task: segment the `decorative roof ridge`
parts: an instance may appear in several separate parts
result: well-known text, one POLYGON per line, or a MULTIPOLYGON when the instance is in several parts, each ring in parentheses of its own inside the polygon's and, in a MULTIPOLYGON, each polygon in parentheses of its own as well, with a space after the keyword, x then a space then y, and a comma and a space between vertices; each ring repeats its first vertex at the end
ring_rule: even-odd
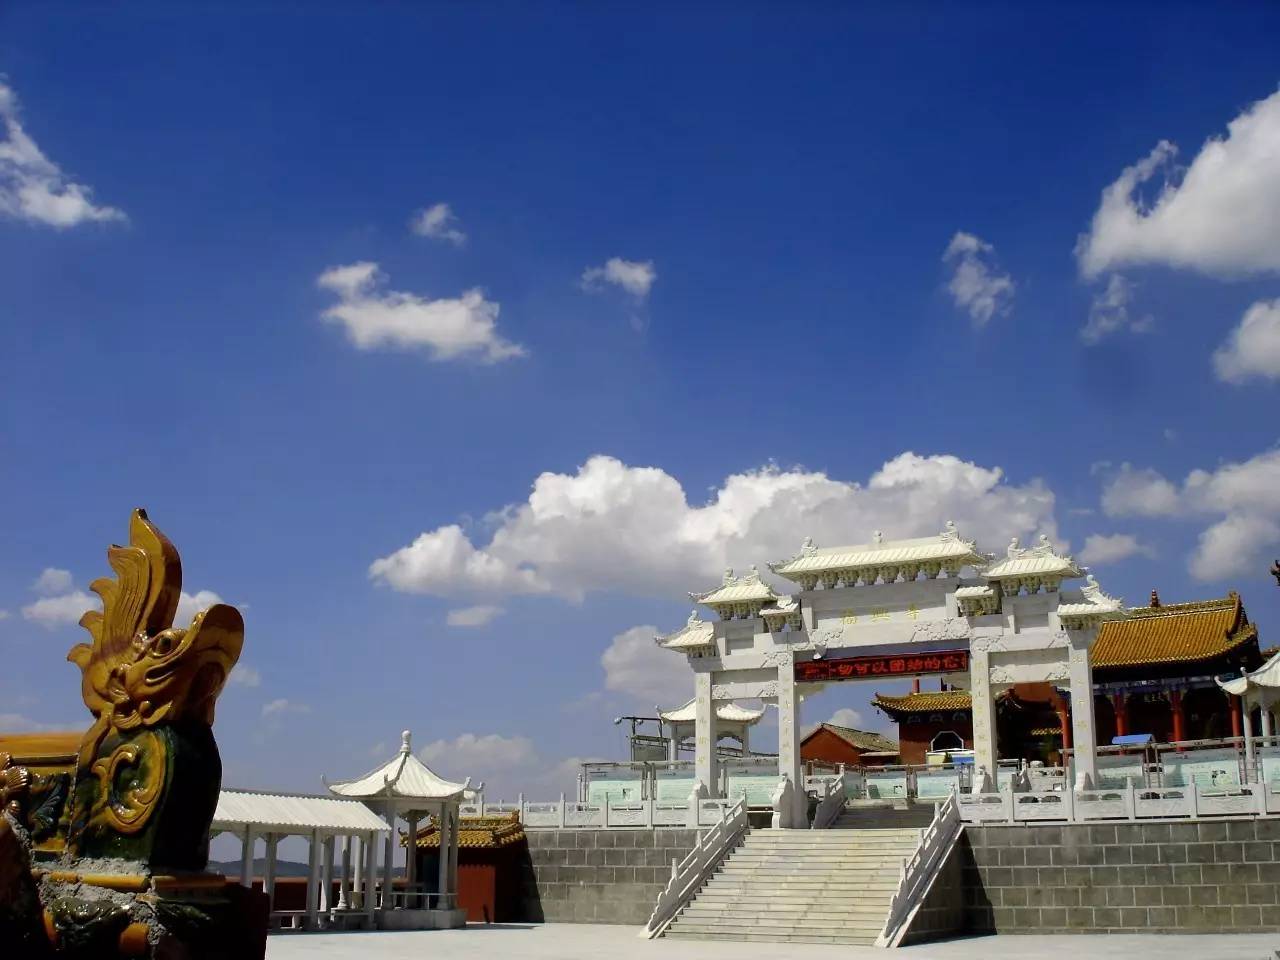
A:
POLYGON ((270 796, 287 798, 324 800, 347 803, 361 803, 358 799, 331 794, 314 794, 273 790, 264 790, 236 787, 225 787, 220 787, 220 792, 257 796, 270 796))
POLYGON ((1143 619, 1219 610, 1231 607, 1243 607, 1239 595, 1233 591, 1226 596, 1207 600, 1172 604, 1164 603, 1157 607, 1141 606, 1125 608, 1128 615, 1133 618, 1143 619))
POLYGON ((779 568, 803 559, 825 555, 835 556, 846 553, 924 546, 934 542, 940 545, 954 543, 963 546, 976 555, 985 556, 977 550, 976 541, 961 538, 954 520, 947 520, 942 531, 934 535, 886 541, 881 530, 874 531, 870 543, 845 544, 823 548, 817 547, 812 537, 805 537, 798 552, 786 559, 767 562, 766 566, 775 573, 779 568))

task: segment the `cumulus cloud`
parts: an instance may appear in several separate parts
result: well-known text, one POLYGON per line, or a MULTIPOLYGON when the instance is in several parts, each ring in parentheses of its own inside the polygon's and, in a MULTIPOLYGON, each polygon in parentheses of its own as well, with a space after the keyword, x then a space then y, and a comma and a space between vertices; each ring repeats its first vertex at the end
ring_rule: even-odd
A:
POLYGON ((8 610, 4 609, 0 609, 0 621, 2 621, 10 618, 11 614, 8 610))
POLYGON ((480 627, 486 625, 503 612, 503 608, 493 605, 478 605, 464 608, 449 610, 446 617, 447 626, 468 628, 473 627, 480 627))
POLYGON ((82 223, 126 220, 125 213, 115 208, 97 205, 91 200, 92 188, 68 178, 58 165, 44 155, 22 126, 16 93, 0 77, 0 119, 5 131, 4 139, 0 141, 0 216, 65 229, 82 223))
POLYGON ((207 590, 201 590, 192 595, 182 590, 174 619, 174 626, 185 627, 196 614, 212 606, 223 602, 222 598, 215 592, 207 590))
POLYGON ((1219 580, 1256 571, 1280 536, 1280 450, 1272 449, 1241 462, 1223 464, 1213 470, 1193 469, 1179 487, 1153 470, 1135 470, 1125 463, 1103 492, 1104 509, 1111 515, 1157 515, 1212 519, 1211 524, 1201 532, 1198 543, 1189 560, 1189 572, 1199 580, 1219 580))
POLYGON ((496 332, 500 305, 487 299, 480 289, 471 289, 454 298, 432 299, 415 294, 384 289, 384 279, 376 263, 364 261, 330 268, 317 277, 317 285, 337 295, 338 302, 323 312, 323 319, 343 325, 350 342, 363 351, 383 347, 405 350, 425 349, 432 360, 473 359, 483 363, 493 363, 526 355, 526 349, 503 338, 496 332))
POLYGON ((284 698, 276 698, 263 705, 261 712, 262 719, 279 718, 291 714, 306 714, 312 712, 309 705, 284 698))
POLYGON ((50 567, 44 569, 31 586, 32 590, 38 594, 45 596, 67 593, 73 587, 73 577, 69 570, 50 567))
POLYGON ((485 734, 464 733, 452 740, 439 739, 428 744, 419 750, 419 757, 441 775, 461 780, 467 775, 479 780, 496 772, 518 768, 527 768, 537 762, 537 754, 532 741, 524 736, 506 737, 495 733, 485 734))
POLYGON ((239 686, 249 688, 259 687, 261 683, 261 673, 256 669, 242 662, 235 665, 228 678, 228 683, 233 686, 239 686))
POLYGON ((441 202, 430 206, 416 213, 410 223, 410 228, 414 234, 444 241, 460 247, 466 243, 468 236, 457 226, 458 220, 451 210, 449 204, 441 202))
POLYGON ((1154 557, 1154 550, 1138 541, 1133 535, 1125 534, 1104 535, 1100 534, 1092 534, 1087 537, 1083 548, 1080 553, 1080 560, 1091 565, 1103 565, 1116 562, 1138 555, 1149 557, 1154 557))
POLYGON ((1180 178, 1174 164, 1178 149, 1168 141, 1160 141, 1148 156, 1124 170, 1118 179, 1105 189, 1088 233, 1081 237, 1075 249, 1082 274, 1091 278, 1105 271, 1133 264, 1160 264, 1227 276, 1280 270, 1280 96, 1278 92, 1254 104, 1228 124, 1226 138, 1209 138, 1180 178), (1165 180, 1153 203, 1144 202, 1138 191, 1159 175, 1165 180))
POLYGON ((956 232, 942 256, 942 262, 954 271, 946 287, 957 308, 968 313, 974 326, 978 328, 984 327, 996 314, 1004 315, 1011 311, 1016 286, 1009 274, 999 272, 993 246, 970 233, 956 232))
POLYGON ((1087 345, 1093 345, 1113 334, 1127 330, 1134 333, 1149 332, 1155 324, 1153 318, 1148 314, 1137 317, 1131 316, 1130 309, 1134 285, 1119 274, 1112 274, 1104 289, 1096 294, 1091 305, 1088 321, 1081 331, 1081 338, 1087 345))
POLYGON ((581 276, 580 283, 582 289, 593 292, 603 289, 605 284, 611 284, 620 288, 640 300, 646 299, 657 277, 653 261, 631 261, 616 257, 612 257, 602 266, 587 268, 581 276))
POLYGON ((418 535, 411 543, 372 563, 369 576, 400 591, 438 595, 551 594, 577 601, 593 592, 616 591, 643 596, 677 596, 686 590, 718 582, 723 569, 794 555, 806 533, 829 545, 864 542, 880 527, 890 539, 935 533, 952 517, 964 533, 994 545, 1039 531, 1055 536, 1054 494, 1038 479, 1019 486, 1007 482, 1000 467, 985 468, 950 455, 921 456, 907 451, 886 463, 864 483, 838 480, 819 472, 770 466, 728 476, 703 504, 691 504, 681 482, 660 468, 630 466, 611 456, 594 455, 573 474, 546 472, 535 479, 528 500, 493 512, 492 535, 479 545, 454 523, 418 535))
POLYGON ((97 597, 80 590, 74 590, 62 595, 43 597, 21 609, 23 618, 49 630, 78 623, 87 611, 100 608, 100 602, 97 597))
POLYGON ((661 631, 650 624, 631 628, 613 637, 600 659, 605 675, 605 685, 608 690, 634 697, 647 707, 657 705, 665 709, 683 705, 693 694, 693 677, 685 657, 657 646, 655 638, 661 631))
POLYGON ((858 729, 862 729, 863 718, 860 712, 852 708, 845 707, 835 711, 827 722, 834 725, 858 729))
POLYGON ((1215 353, 1213 359, 1215 371, 1220 380, 1238 384, 1253 378, 1274 380, 1280 377, 1280 298, 1270 301, 1260 301, 1249 307, 1238 326, 1234 329, 1226 342, 1215 353))

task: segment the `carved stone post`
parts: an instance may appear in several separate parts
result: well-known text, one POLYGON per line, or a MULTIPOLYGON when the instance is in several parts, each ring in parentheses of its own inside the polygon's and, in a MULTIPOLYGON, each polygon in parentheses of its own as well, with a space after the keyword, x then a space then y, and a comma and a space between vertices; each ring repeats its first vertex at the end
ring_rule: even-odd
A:
POLYGON ((787 656, 777 669, 778 685, 777 699, 779 734, 779 775, 788 779, 792 786, 790 815, 780 824, 784 827, 803 828, 808 826, 807 797, 805 793, 801 762, 799 700, 796 689, 793 657, 787 656))
POLYGON ((1069 679, 1072 707, 1075 789, 1087 789, 1096 781, 1097 771, 1096 733, 1092 671, 1089 656, 1089 648, 1097 632, 1097 628, 1084 631, 1068 630, 1069 652, 1069 679))
POLYGON ((997 783, 998 759, 993 695, 990 679, 990 654, 984 643, 976 642, 971 646, 970 677, 974 753, 974 773, 971 790, 975 793, 994 788, 997 783))
POLYGON ((704 795, 709 797, 718 795, 718 766, 716 750, 716 728, 715 705, 711 698, 712 676, 710 672, 702 671, 695 674, 695 778, 704 795))

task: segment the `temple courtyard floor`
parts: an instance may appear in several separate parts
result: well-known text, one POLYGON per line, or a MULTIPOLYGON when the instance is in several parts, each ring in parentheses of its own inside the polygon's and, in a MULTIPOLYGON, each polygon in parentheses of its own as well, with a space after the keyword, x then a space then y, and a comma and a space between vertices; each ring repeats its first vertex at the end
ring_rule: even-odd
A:
MULTIPOLYGON (((845 960, 886 960, 884 949, 830 945, 644 940, 638 937, 636 927, 576 924, 506 924, 442 931, 272 935, 267 942, 267 960, 314 958, 400 960, 429 956, 434 960, 478 960, 482 958, 516 958, 534 960, 696 960, 700 958, 732 960, 776 960, 780 957, 820 960, 839 957, 845 960)), ((1196 935, 1123 935, 1035 936, 989 936, 952 940, 900 949, 895 955, 907 960, 1058 960, 1067 955, 1094 960, 1164 960, 1176 956, 1198 960, 1274 960, 1280 947, 1280 934, 1196 935)))

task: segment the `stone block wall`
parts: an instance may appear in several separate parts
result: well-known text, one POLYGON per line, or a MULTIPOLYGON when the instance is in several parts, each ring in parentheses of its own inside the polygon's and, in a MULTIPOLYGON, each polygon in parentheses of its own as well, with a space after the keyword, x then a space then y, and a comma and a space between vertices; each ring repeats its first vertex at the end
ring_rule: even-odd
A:
POLYGON ((909 923, 899 945, 904 946, 926 942, 962 932, 967 923, 964 866, 968 853, 961 838, 948 856, 926 893, 923 902, 909 923))
POLYGON ((965 930, 977 933, 1261 932, 1280 931, 1280 819, 1244 819, 1189 822, 1139 822, 1030 826, 967 826, 961 841, 965 930))
POLYGON ((682 860, 697 842, 698 831, 690 829, 663 829, 611 830, 527 830, 528 860, 520 864, 521 919, 532 922, 576 922, 644 925, 649 918, 657 898, 669 880, 671 859, 682 860))

